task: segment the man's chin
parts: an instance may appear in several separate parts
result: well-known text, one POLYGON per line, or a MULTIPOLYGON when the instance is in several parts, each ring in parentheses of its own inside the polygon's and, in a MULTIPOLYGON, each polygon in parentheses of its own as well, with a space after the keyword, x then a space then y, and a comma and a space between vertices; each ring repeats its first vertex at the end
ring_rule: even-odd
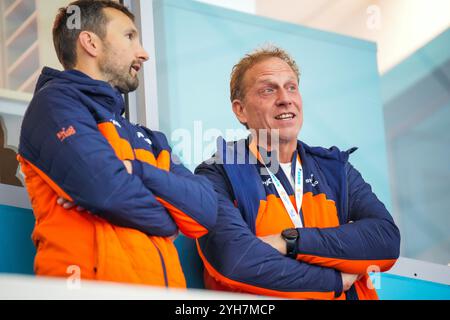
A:
POLYGON ((288 140, 293 140, 291 139, 297 140, 297 138, 300 132, 301 128, 302 127, 295 126, 293 126, 289 128, 283 128, 279 129, 280 140, 282 138, 284 138, 288 140))
POLYGON ((124 83, 125 84, 120 84, 116 85, 116 88, 123 94, 127 94, 127 93, 135 91, 138 87, 139 86, 139 82, 137 78, 136 81, 124 83))
POLYGON ((282 132, 285 130, 280 130, 279 133, 279 139, 280 143, 287 143, 295 141, 297 141, 299 133, 300 130, 289 130, 289 132, 282 132))

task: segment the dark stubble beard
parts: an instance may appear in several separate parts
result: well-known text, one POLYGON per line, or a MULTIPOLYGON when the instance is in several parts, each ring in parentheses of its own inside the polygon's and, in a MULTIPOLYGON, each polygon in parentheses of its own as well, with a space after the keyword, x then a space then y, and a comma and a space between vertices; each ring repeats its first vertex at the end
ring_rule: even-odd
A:
POLYGON ((99 64, 100 71, 101 71, 106 82, 107 82, 112 86, 118 89, 121 93, 125 94, 136 90, 139 84, 139 80, 137 74, 134 76, 131 75, 131 65, 137 62, 135 60, 128 65, 123 65, 120 63, 121 57, 114 52, 108 44, 107 42, 104 42, 105 54, 104 59, 101 60, 99 64))

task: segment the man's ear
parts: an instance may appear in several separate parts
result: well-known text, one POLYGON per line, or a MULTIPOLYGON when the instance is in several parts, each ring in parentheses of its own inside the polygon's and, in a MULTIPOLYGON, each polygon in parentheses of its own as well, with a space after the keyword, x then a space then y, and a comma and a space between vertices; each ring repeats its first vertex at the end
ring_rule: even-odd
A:
POLYGON ((234 99, 232 103, 232 108, 237 118, 240 122, 241 124, 246 125, 247 121, 247 115, 246 117, 245 107, 241 100, 237 99, 234 99))
POLYGON ((95 57, 99 55, 100 49, 100 41, 99 37, 95 34, 91 32, 87 31, 82 31, 79 35, 78 41, 82 49, 89 55, 93 57, 95 57))

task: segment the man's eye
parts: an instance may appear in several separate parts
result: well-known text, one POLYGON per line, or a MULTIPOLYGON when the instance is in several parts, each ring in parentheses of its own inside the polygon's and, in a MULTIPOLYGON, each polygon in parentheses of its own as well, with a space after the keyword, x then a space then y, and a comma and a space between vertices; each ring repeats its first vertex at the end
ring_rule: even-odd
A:
POLYGON ((274 89, 272 88, 266 88, 262 91, 265 93, 273 93, 274 91, 274 89))
POLYGON ((127 34, 127 38, 131 40, 133 39, 133 34, 131 33, 129 34, 127 34))
POLYGON ((297 87, 293 85, 292 85, 288 87, 289 91, 294 92, 297 90, 297 87))

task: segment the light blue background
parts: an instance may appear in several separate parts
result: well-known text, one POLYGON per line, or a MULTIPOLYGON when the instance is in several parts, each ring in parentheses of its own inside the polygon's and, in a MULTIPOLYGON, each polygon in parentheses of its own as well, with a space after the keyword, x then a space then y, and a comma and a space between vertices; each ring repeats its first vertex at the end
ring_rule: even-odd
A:
POLYGON ((450 132, 450 28, 445 31, 387 73, 382 76, 382 95, 383 99, 387 142, 392 189, 393 208, 402 236, 401 256, 447 265, 450 261, 450 132))

